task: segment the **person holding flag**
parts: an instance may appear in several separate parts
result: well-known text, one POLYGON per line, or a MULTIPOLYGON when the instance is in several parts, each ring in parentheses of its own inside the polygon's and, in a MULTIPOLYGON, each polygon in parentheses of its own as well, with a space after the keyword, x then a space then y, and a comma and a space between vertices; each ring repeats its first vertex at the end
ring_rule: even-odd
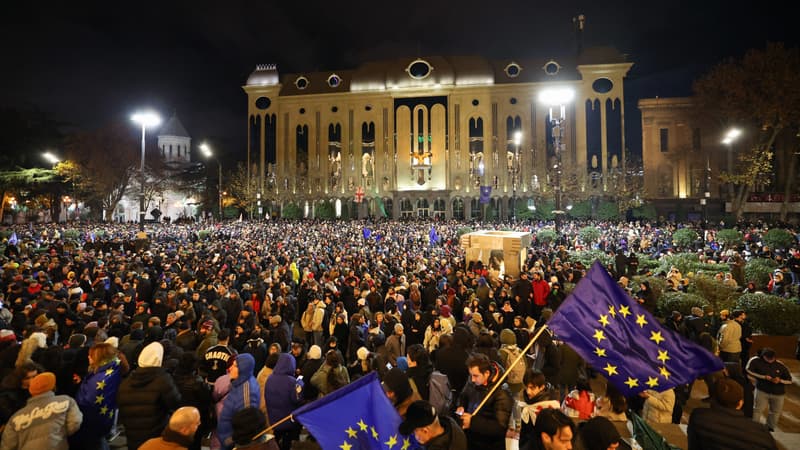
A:
POLYGON ((459 397, 457 404, 456 414, 461 417, 461 424, 468 439, 468 449, 473 450, 505 450, 505 437, 509 424, 513 402, 510 392, 505 387, 493 388, 502 382, 503 376, 502 369, 483 354, 474 354, 468 358, 466 363, 470 377, 471 382, 467 383, 459 397))

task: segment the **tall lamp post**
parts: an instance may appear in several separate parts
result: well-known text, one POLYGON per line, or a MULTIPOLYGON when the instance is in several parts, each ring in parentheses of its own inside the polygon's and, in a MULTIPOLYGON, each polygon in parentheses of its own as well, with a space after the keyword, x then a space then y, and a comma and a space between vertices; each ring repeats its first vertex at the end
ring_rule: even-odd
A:
MULTIPOLYGON (((43 158, 54 167, 60 162, 60 158, 50 151, 47 151, 42 154, 43 158)), ((51 220, 58 222, 60 221, 60 212, 58 217, 52 218, 54 210, 52 205, 50 209, 51 215, 51 220)), ((65 213, 67 223, 69 219, 68 213, 68 209, 65 213)))
MULTIPOLYGON (((727 146, 727 171, 729 175, 733 175, 733 144, 739 137, 742 133, 740 129, 736 128, 730 128, 726 133, 722 141, 723 144, 727 146)), ((728 191, 729 197, 732 202, 734 195, 734 187, 732 183, 728 183, 728 191)))
POLYGON ((519 162, 519 150, 522 138, 522 132, 518 130, 514 132, 513 141, 515 148, 515 152, 512 167, 512 223, 516 223, 516 190, 518 182, 519 162))
POLYGON ((223 210, 222 187, 222 167, 221 163, 217 157, 213 153, 210 147, 207 143, 202 143, 199 147, 203 153, 205 157, 209 158, 213 158, 216 162, 218 166, 218 204, 219 220, 223 220, 223 210))
POLYGON ((560 234, 561 224, 561 216, 566 213, 561 209, 562 191, 561 186, 562 160, 562 151, 565 145, 563 142, 563 129, 566 116, 566 104, 572 102, 575 94, 573 89, 568 87, 555 87, 542 90, 539 95, 539 102, 549 107, 549 120, 552 131, 553 145, 556 162, 553 168, 555 172, 554 193, 555 208, 553 211, 555 218, 555 229, 557 234, 560 234), (558 116, 554 116, 554 108, 558 107, 558 116))
POLYGON ((153 112, 147 111, 133 114, 130 119, 141 126, 142 133, 141 146, 140 177, 140 189, 139 222, 139 230, 144 231, 145 209, 145 174, 144 170, 145 164, 145 145, 146 131, 147 127, 155 127, 161 123, 161 119, 159 115, 153 112))

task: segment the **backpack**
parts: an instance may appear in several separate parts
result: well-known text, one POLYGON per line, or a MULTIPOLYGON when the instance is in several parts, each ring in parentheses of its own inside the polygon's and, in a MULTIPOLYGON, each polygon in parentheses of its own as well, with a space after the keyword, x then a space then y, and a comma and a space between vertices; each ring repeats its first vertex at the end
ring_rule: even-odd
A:
POLYGON ((436 410, 438 415, 443 416, 449 414, 453 403, 453 394, 448 377, 443 373, 435 369, 431 374, 429 380, 429 402, 436 410))
POLYGON ((526 363, 524 359, 512 367, 511 365, 521 353, 521 350, 516 346, 511 346, 507 347, 503 347, 499 350, 506 355, 506 370, 510 372, 507 377, 507 382, 510 384, 522 384, 526 368, 526 363))

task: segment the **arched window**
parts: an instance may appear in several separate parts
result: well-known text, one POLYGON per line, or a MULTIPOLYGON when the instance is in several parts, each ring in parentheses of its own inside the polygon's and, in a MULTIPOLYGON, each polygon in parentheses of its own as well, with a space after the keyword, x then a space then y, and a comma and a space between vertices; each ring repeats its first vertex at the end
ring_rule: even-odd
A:
POLYGON ((308 174, 309 162, 309 150, 308 146, 309 138, 309 130, 307 125, 297 125, 296 130, 296 164, 297 170, 296 174, 299 176, 304 176, 308 174))

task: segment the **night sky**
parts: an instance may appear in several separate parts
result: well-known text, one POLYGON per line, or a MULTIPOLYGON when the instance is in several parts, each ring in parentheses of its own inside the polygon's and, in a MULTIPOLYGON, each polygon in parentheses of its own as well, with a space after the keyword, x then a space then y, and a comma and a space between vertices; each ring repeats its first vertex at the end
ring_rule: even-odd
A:
MULTIPOLYGON (((572 16, 586 15, 585 46, 608 45, 616 47, 635 64, 626 82, 626 123, 631 133, 640 135, 640 118, 634 108, 639 97, 689 95, 692 79, 726 57, 741 57, 748 48, 763 48, 769 40, 797 47, 799 33, 790 26, 791 15, 764 2, 679 1, 673 2, 578 2, 409 0, 402 2, 350 0, 328 1, 163 1, 158 2, 28 1, 5 6, 0 18, 0 42, 4 62, 0 71, 0 107, 41 108, 72 128, 86 129, 129 116, 136 108, 151 107, 166 117, 176 111, 196 143, 208 138, 217 145, 226 160, 244 159, 246 140, 246 97, 241 87, 257 63, 276 63, 280 73, 348 69, 368 60, 419 55, 479 55, 491 58, 558 57, 575 51, 572 16)), ((642 143, 628 140, 632 151, 637 151, 642 143)))

